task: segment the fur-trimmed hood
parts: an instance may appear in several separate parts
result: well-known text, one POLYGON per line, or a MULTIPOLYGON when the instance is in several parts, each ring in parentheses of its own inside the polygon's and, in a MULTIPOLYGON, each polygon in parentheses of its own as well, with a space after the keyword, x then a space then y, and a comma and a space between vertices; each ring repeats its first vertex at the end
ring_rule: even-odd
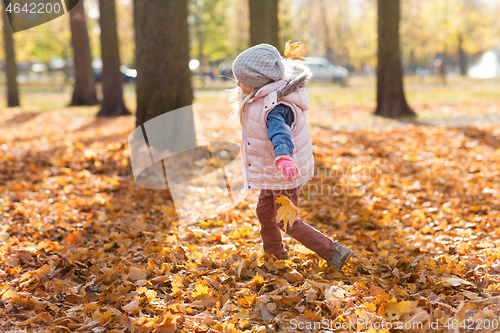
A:
POLYGON ((265 107, 269 111, 275 104, 273 102, 281 100, 285 102, 296 104, 305 111, 309 108, 309 99, 305 90, 306 85, 309 83, 312 77, 312 72, 302 61, 285 58, 283 61, 285 65, 285 74, 283 78, 277 81, 272 82, 260 88, 255 94, 247 103, 266 97, 265 107), (274 96, 267 96, 271 94, 274 96))
POLYGON ((288 81, 287 85, 278 91, 277 94, 278 99, 288 95, 293 92, 308 85, 313 75, 310 69, 305 65, 303 61, 286 58, 284 58, 283 62, 285 65, 285 81, 287 77, 294 77, 289 81, 288 81))

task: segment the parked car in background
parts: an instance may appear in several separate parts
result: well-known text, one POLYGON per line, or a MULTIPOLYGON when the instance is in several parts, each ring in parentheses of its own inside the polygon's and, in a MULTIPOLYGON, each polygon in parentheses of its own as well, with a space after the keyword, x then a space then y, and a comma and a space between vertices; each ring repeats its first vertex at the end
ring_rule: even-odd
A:
POLYGON ((313 74, 313 80, 317 80, 337 82, 343 86, 347 86, 348 71, 345 67, 339 66, 333 64, 325 58, 317 57, 305 57, 305 63, 311 70, 313 74))
MULTIPOLYGON (((123 64, 120 68, 121 74, 122 72, 123 82, 130 84, 136 83, 135 82, 135 80, 137 76, 137 72, 135 69, 131 69, 124 65, 123 64)), ((94 60, 92 63, 92 67, 94 71, 95 79, 96 82, 101 82, 102 70, 102 62, 99 60, 94 60)))

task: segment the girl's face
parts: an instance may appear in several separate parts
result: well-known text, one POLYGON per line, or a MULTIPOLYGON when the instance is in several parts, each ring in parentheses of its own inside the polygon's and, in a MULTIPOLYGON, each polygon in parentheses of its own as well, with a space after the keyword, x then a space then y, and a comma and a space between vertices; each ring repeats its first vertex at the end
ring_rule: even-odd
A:
POLYGON ((252 90, 253 89, 252 87, 245 84, 239 81, 238 80, 237 86, 240 87, 243 92, 248 95, 252 90))

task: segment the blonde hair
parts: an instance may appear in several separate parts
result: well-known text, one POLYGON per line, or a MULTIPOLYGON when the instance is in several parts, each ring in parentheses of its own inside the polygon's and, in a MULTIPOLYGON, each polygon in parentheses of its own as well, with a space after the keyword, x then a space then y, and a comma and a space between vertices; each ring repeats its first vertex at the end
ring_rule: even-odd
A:
POLYGON ((251 91, 248 95, 244 95, 243 91, 238 87, 228 90, 232 92, 232 94, 229 100, 232 106, 232 112, 230 118, 230 124, 235 128, 244 127, 242 114, 245 106, 248 101, 255 96, 259 88, 252 87, 251 91))

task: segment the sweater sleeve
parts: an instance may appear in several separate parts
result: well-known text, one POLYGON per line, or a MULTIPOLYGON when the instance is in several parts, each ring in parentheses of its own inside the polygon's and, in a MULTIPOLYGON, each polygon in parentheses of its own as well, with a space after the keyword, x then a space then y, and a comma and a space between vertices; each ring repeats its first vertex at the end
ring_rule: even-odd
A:
POLYGON ((275 157, 278 157, 282 155, 287 155, 292 157, 293 153, 294 145, 291 139, 292 134, 290 126, 293 122, 294 118, 292 110, 287 106, 283 104, 279 104, 270 111, 267 117, 267 134, 273 145, 275 153, 275 157))

